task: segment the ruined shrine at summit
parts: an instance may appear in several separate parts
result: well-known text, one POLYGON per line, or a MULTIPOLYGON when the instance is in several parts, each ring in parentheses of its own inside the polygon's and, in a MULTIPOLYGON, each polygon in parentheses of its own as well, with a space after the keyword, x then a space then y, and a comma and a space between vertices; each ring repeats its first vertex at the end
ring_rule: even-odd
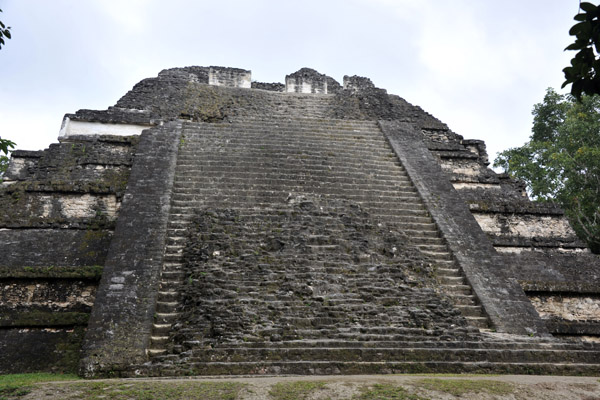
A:
POLYGON ((57 143, 42 151, 14 151, 0 188, 0 373, 43 371, 77 371, 84 376, 154 376, 208 374, 331 374, 423 372, 464 372, 600 374, 600 260, 576 236, 560 208, 529 201, 523 184, 490 170, 484 142, 463 138, 434 117, 360 76, 345 76, 342 83, 306 67, 285 77, 285 83, 252 82, 250 70, 218 67, 189 67, 164 70, 156 77, 143 80, 107 110, 82 110, 64 116, 57 143))

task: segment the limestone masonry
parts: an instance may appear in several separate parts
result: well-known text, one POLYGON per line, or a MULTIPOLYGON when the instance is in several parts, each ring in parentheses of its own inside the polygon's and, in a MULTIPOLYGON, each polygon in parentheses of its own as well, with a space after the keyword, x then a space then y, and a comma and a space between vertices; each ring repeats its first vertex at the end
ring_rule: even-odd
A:
POLYGON ((64 117, 58 143, 43 151, 14 151, 0 190, 0 373, 43 371, 76 371, 85 376, 114 376, 220 374, 323 374, 425 372, 600 373, 600 260, 578 239, 559 208, 530 202, 522 184, 490 169, 484 142, 464 139, 434 117, 361 77, 345 76, 342 83, 306 67, 285 77, 285 84, 252 82, 250 70, 218 67, 184 67, 165 70, 140 82, 108 110, 80 110, 64 117))

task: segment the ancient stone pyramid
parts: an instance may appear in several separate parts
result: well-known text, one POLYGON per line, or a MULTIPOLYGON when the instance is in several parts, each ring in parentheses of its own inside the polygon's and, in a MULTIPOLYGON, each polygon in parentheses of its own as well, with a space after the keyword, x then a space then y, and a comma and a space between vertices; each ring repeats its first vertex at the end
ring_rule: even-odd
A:
POLYGON ((251 82, 250 71, 218 67, 187 67, 162 71, 157 77, 143 80, 113 106, 103 111, 82 110, 65 116, 58 143, 43 151, 15 151, 1 187, 0 252, 0 373, 48 370, 77 371, 86 376, 298 373, 303 374, 425 372, 599 373, 600 347, 594 343, 600 334, 600 260, 578 240, 559 208, 531 203, 521 184, 490 170, 483 141, 463 139, 431 115, 359 77, 344 77, 343 85, 306 67, 286 77, 285 84, 251 82))

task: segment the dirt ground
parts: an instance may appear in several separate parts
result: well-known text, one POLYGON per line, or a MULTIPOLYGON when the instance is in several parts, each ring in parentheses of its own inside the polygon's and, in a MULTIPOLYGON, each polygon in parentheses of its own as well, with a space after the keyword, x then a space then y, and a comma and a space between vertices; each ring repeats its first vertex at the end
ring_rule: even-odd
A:
MULTIPOLYGON (((90 382, 103 382, 110 386, 126 382, 139 384, 160 383, 161 385, 192 384, 199 382, 235 382, 243 384, 243 388, 238 394, 237 399, 244 400, 269 399, 307 399, 312 400, 341 399, 484 399, 583 400, 600 399, 600 377, 541 376, 525 375, 456 375, 452 376, 438 375, 358 375, 356 376, 293 376, 208 378, 204 377, 180 379, 95 380, 90 382), (279 384, 293 386, 297 381, 312 388, 309 393, 299 392, 280 397, 273 396, 273 386, 279 384), (364 393, 371 388, 394 388, 399 386, 403 388, 401 393, 385 391, 375 394, 364 393)), ((75 386, 87 381, 39 383, 30 394, 18 398, 23 400, 44 399, 75 399, 84 398, 75 386)), ((109 395, 92 398, 114 398, 109 395)))

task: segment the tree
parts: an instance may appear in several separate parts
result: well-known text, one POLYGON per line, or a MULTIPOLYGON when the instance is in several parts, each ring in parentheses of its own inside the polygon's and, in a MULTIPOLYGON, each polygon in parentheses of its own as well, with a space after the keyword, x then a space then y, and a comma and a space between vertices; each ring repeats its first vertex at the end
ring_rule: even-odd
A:
POLYGON ((578 22, 570 29, 569 34, 576 37, 575 42, 568 46, 565 50, 569 50, 578 51, 571 61, 571 65, 563 69, 565 79, 562 88, 572 83, 571 89, 571 93, 577 100, 581 99, 582 94, 592 95, 595 94, 600 94, 600 59, 598 59, 600 54, 600 7, 588 2, 580 3, 580 12, 573 18, 578 22))
POLYGON ((600 96, 582 96, 579 102, 573 95, 560 95, 550 88, 546 93, 543 102, 535 105, 533 110, 534 120, 530 141, 521 147, 509 149, 500 153, 494 162, 494 166, 501 167, 513 177, 525 182, 533 199, 537 201, 555 201, 562 207, 579 237, 586 241, 593 253, 600 253, 600 96))
MULTIPOLYGON (((5 26, 5 24, 0 21, 0 47, 1 49, 4 44, 5 46, 5 42, 4 38, 10 39, 11 37, 10 31, 11 27, 9 26, 5 26)), ((1 8, 0 12, 2 12, 1 8)))
MULTIPOLYGON (((8 165, 8 155, 11 149, 15 147, 15 143, 9 140, 0 138, 0 176, 5 172, 8 165), (3 156, 1 153, 4 153, 3 156)), ((0 49, 5 43, 4 38, 11 39, 10 26, 6 28, 5 24, 0 21, 0 49)), ((0 12, 2 12, 1 8, 0 12)))
POLYGON ((9 158, 8 160, 8 155, 12 148, 14 148, 15 144, 15 143, 9 140, 0 138, 0 178, 6 170, 8 166, 9 158))

